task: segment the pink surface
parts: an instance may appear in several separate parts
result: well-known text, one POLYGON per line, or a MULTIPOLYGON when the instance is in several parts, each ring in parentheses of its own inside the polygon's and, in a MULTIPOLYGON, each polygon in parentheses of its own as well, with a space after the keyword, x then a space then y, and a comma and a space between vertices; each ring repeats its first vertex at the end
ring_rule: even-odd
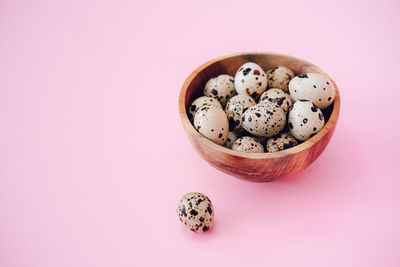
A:
POLYGON ((399 1, 258 1, 217 2, 213 1, 180 2, 112 1, 3 1, 0 7, 0 267, 131 266, 400 266, 400 200, 399 149, 399 108, 400 88, 397 81, 400 66, 399 1), (297 175, 266 184, 249 183, 228 176, 210 167, 195 153, 184 134, 178 114, 178 94, 184 80, 197 66, 214 57, 245 50, 270 51, 293 55, 313 62, 332 76, 341 90, 342 108, 337 130, 327 149, 313 165, 297 175), (184 230, 174 211, 180 196, 190 191, 200 191, 210 196, 216 210, 215 227, 203 236, 184 230))

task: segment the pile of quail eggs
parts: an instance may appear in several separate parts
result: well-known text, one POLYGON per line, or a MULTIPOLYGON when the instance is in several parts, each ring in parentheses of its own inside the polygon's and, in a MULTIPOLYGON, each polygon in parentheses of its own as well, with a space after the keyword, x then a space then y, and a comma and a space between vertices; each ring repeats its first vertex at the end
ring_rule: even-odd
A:
POLYGON ((295 76, 293 71, 284 66, 277 66, 265 72, 259 65, 253 62, 249 62, 242 65, 237 71, 235 77, 226 74, 222 74, 209 80, 205 85, 202 96, 194 100, 189 107, 188 115, 196 130, 205 137, 215 143, 237 151, 253 153, 275 152, 290 148, 312 137, 322 129, 325 123, 325 119, 322 111, 333 103, 335 96, 335 89, 331 81, 323 75, 312 73, 308 73, 295 76))

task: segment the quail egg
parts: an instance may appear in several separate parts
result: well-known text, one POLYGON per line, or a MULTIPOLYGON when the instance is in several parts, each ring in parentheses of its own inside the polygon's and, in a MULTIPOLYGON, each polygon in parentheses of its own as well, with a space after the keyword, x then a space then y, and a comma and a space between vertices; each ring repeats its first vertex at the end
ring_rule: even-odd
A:
POLYGON ((315 104, 318 108, 323 109, 329 106, 334 101, 335 95, 335 89, 332 82, 326 77, 322 75, 313 73, 306 73, 295 77, 290 81, 289 86, 289 90, 292 97, 294 101, 305 99, 309 100, 315 104))
POLYGON ((179 218, 186 228, 187 228, 194 232, 204 232, 208 231, 211 227, 213 223, 214 213, 214 209, 212 204, 209 198, 203 194, 194 192, 184 195, 180 200, 178 206, 177 211, 179 218))
POLYGON ((276 152, 290 148, 296 146, 298 143, 296 139, 288 133, 283 133, 276 135, 268 140, 266 146, 266 150, 269 152, 276 152))
POLYGON ((260 142, 260 141, 253 137, 249 136, 244 136, 240 138, 239 138, 233 143, 232 148, 233 150, 242 152, 253 153, 260 153, 264 152, 264 150, 263 146, 260 142))
POLYGON ((194 100, 190 106, 189 107, 188 111, 189 111, 188 115, 190 120, 192 121, 194 117, 194 115, 198 108, 201 107, 205 105, 209 105, 218 107, 222 109, 222 107, 220 103, 215 99, 211 97, 203 96, 201 96, 194 100))
POLYGON ((323 127, 325 122, 323 114, 319 108, 315 104, 308 100, 303 100, 303 99, 294 103, 292 110, 289 112, 288 121, 288 125, 291 133, 297 140, 304 141, 310 138, 320 131, 323 127))
POLYGON ((268 88, 278 88, 283 90, 288 93, 288 84, 290 81, 294 76, 294 75, 293 71, 286 67, 282 66, 278 66, 271 69, 266 72, 268 84, 268 88))
POLYGON ((290 95, 286 93, 281 89, 275 88, 271 88, 263 93, 260 98, 260 103, 264 103, 271 102, 276 104, 282 108, 286 113, 292 108, 293 102, 290 95))
POLYGON ((224 111, 220 108, 213 106, 208 105, 198 108, 194 116, 194 126, 198 132, 211 141, 222 146, 226 141, 229 129, 229 125, 227 117, 224 111))
POLYGON ((250 96, 246 95, 236 95, 229 100, 225 108, 225 111, 227 115, 229 122, 229 129, 232 130, 241 131, 243 130, 242 125, 242 116, 245 111, 250 107, 256 104, 256 102, 250 96))
POLYGON ((260 96, 265 90, 267 86, 267 80, 266 75, 263 69, 257 64, 252 62, 249 62, 244 64, 240 67, 236 73, 234 83, 235 88, 238 94, 245 94, 250 96, 255 99, 260 96))
POLYGON ((286 115, 283 109, 279 106, 274 103, 261 103, 251 107, 243 114, 242 119, 242 124, 244 129, 250 133, 257 136, 264 136, 269 137, 273 136, 277 134, 284 128, 286 121, 286 115))
POLYGON ((234 85, 234 79, 231 75, 222 74, 214 78, 211 78, 206 84, 204 88, 204 95, 207 96, 212 97, 218 100, 222 105, 223 106, 225 106, 227 102, 230 98, 236 94, 235 88, 234 85))

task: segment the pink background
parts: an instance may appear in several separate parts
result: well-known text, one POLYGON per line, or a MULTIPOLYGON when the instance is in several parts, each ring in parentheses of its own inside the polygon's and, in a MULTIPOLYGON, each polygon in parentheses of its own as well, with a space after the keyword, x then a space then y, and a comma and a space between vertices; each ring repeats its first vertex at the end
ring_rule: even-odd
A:
POLYGON ((0 267, 132 266, 400 266, 400 186, 399 133, 399 107, 400 89, 398 81, 400 65, 400 4, 397 0, 365 1, 217 1, 70 1, 2 1, 0 6, 0 267), (257 184, 235 179, 210 167, 194 152, 183 131, 178 113, 178 94, 184 80, 197 66, 214 57, 245 50, 268 51, 288 54, 309 60, 330 74, 340 87, 342 107, 337 130, 327 149, 315 163, 303 172, 273 183, 257 184), (191 191, 203 192, 213 200, 216 213, 215 227, 206 234, 195 234, 184 229, 174 212, 180 196, 191 191))

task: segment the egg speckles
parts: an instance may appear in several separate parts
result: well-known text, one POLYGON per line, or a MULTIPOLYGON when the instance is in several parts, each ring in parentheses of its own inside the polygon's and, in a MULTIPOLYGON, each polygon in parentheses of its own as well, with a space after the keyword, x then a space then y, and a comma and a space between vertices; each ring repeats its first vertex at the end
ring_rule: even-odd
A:
POLYGON ((222 105, 223 106, 225 106, 228 101, 232 96, 236 94, 235 88, 234 85, 234 79, 232 76, 223 74, 211 79, 206 83, 203 94, 206 96, 212 97, 218 100, 222 105))
POLYGON ((211 227, 213 223, 214 213, 214 209, 212 204, 209 198, 203 194, 195 192, 187 194, 183 196, 179 202, 178 206, 177 211, 179 218, 185 227, 195 232, 204 232, 208 231, 211 227))
POLYGON ((251 96, 252 98, 256 98, 260 96, 265 90, 267 86, 267 80, 266 75, 263 69, 257 64, 252 62, 249 62, 244 64, 240 67, 236 73, 234 83, 235 88, 238 94, 245 94, 251 96))
POLYGON ((287 133, 282 133, 270 138, 267 142, 266 146, 266 150, 269 152, 276 152, 281 151, 295 146, 299 143, 297 141, 294 137, 287 133))
POLYGON ((308 100, 300 100, 294 103, 292 110, 289 112, 288 123, 290 132, 297 140, 304 141, 315 135, 317 133, 323 128, 325 122, 324 117, 320 109, 313 103, 308 100))
POLYGON ((278 66, 271 69, 266 72, 268 84, 268 88, 278 88, 283 90, 288 93, 288 85, 290 81, 294 76, 294 75, 293 71, 286 67, 282 66, 278 66))
POLYGON ((215 99, 211 97, 205 96, 201 96, 193 101, 189 108, 189 113, 188 115, 190 120, 192 121, 197 110, 199 108, 205 105, 209 105, 217 107, 222 109, 222 107, 220 103, 215 99))
POLYGON ((281 107, 285 112, 288 112, 291 108, 293 104, 293 102, 290 95, 284 92, 283 90, 275 88, 271 88, 262 94, 260 98, 260 103, 265 103, 269 102, 274 103, 281 107))
POLYGON ((306 99, 312 101, 318 108, 323 109, 329 106, 334 101, 335 95, 335 89, 332 82, 326 77, 322 75, 313 73, 308 73, 299 75, 292 79, 289 84, 289 90, 293 100, 297 101, 301 99, 306 99))
POLYGON ((242 116, 245 111, 250 107, 256 104, 256 102, 250 96, 246 95, 236 95, 229 100, 226 106, 225 111, 227 115, 229 122, 229 129, 232 130, 242 131, 243 130, 242 125, 242 116))
POLYGON ((284 128, 286 121, 286 114, 282 108, 273 103, 260 103, 249 108, 243 115, 242 120, 243 128, 250 133, 259 136, 264 136, 269 137, 273 136, 277 134, 284 128))
POLYGON ((194 116, 194 125, 196 129, 201 134, 208 139, 216 144, 223 145, 226 141, 229 129, 229 125, 227 117, 224 111, 220 108, 213 106, 207 105, 198 109, 194 116))
POLYGON ((233 143, 232 148, 233 150, 242 152, 251 153, 260 153, 264 152, 264 150, 263 146, 260 142, 260 141, 253 137, 247 136, 245 136, 238 139, 233 143))

